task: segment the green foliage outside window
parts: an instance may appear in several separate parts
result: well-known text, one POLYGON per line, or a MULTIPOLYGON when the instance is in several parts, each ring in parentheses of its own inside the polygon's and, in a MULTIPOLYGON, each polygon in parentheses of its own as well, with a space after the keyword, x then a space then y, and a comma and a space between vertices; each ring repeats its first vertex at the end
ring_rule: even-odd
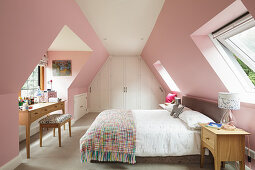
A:
POLYGON ((243 62, 238 58, 236 56, 236 59, 244 71, 252 82, 255 87, 255 72, 251 69, 243 62))

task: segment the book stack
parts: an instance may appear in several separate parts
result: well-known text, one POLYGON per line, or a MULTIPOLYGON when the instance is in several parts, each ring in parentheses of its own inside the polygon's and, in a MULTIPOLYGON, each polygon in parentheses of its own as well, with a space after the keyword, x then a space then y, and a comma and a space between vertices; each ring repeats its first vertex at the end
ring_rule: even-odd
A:
POLYGON ((210 127, 214 128, 219 129, 223 126, 222 125, 221 123, 217 123, 211 122, 207 124, 206 127, 210 127))

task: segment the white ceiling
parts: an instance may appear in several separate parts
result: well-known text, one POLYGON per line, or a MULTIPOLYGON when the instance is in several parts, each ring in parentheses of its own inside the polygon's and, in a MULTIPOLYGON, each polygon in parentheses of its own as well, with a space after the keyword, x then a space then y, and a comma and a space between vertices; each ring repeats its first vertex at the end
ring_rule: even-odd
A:
POLYGON ((49 51, 92 51, 90 47, 75 34, 68 26, 64 26, 59 33, 56 38, 51 45, 48 50, 49 51))
POLYGON ((76 1, 89 21, 92 26, 99 37, 108 51, 110 55, 140 55, 151 33, 165 0, 76 0, 76 1))

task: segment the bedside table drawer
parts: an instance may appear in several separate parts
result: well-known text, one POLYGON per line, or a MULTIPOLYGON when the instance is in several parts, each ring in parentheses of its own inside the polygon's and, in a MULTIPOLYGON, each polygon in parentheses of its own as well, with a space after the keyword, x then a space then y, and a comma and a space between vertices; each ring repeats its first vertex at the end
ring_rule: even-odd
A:
POLYGON ((203 129, 203 133, 202 140, 207 144, 214 149, 214 144, 215 138, 214 134, 207 130, 208 129, 203 129))

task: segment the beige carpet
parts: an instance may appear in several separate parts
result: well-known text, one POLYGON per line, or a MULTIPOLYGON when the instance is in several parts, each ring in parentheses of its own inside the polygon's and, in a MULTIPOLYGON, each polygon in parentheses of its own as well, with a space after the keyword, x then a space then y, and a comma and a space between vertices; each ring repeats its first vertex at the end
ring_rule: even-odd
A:
MULTIPOLYGON (((79 144, 79 140, 83 135, 89 127, 97 115, 96 113, 88 113, 75 123, 72 127, 72 135, 71 139, 68 135, 68 130, 62 131, 62 147, 58 147, 58 137, 52 137, 52 131, 44 131, 43 143, 43 147, 39 147, 39 134, 35 134, 35 135, 31 137, 31 159, 26 159, 25 145, 25 141, 20 143, 20 152, 23 158, 22 163, 15 170, 76 170, 82 169, 95 170, 107 169, 108 170, 112 169, 114 170, 119 169, 142 170, 196 170, 201 169, 198 163, 189 164, 187 163, 182 164, 178 163, 169 163, 165 161, 161 162, 154 161, 151 164, 148 160, 144 162, 139 163, 139 162, 134 165, 125 164, 121 163, 81 163, 80 158, 79 144)), ((206 164, 203 169, 212 170, 213 168, 213 164, 206 164)), ((230 170, 234 168, 226 164, 226 170, 230 170)))

